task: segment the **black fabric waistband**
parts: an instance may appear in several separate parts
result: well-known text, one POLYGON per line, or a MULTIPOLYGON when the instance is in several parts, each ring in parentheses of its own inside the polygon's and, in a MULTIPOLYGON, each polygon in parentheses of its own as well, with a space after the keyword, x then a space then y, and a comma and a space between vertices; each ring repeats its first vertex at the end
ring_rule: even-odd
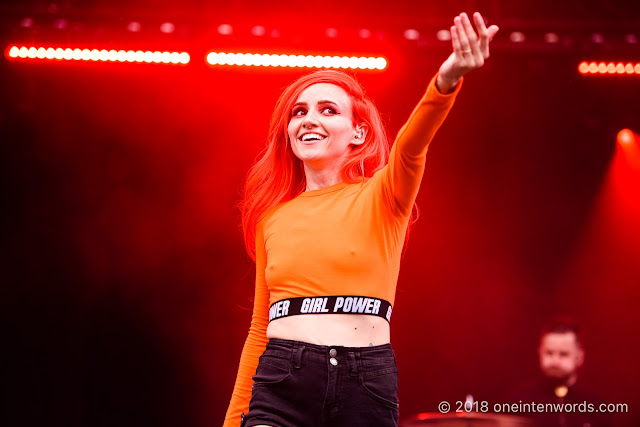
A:
POLYGON ((294 315, 309 314, 361 314, 378 316, 383 318, 390 322, 392 307, 390 303, 383 299, 360 296, 324 296, 320 297, 299 297, 280 300, 272 304, 269 309, 269 321, 294 315))
POLYGON ((390 343, 364 347, 350 347, 338 345, 325 345, 315 344, 303 341, 275 338, 271 338, 267 341, 266 349, 287 350, 289 351, 298 349, 304 347, 306 351, 310 350, 318 352, 320 354, 328 354, 331 348, 336 349, 338 355, 350 352, 357 352, 370 353, 376 356, 380 356, 385 354, 379 354, 380 351, 386 351, 391 350, 392 354, 393 351, 390 343))

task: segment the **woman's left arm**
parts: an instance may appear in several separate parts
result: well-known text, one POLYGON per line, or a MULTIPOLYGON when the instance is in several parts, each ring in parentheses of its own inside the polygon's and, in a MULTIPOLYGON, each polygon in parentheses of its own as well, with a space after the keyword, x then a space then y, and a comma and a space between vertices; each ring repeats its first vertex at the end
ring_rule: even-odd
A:
POLYGON ((475 33, 467 15, 463 13, 454 19, 454 25, 450 28, 453 51, 441 66, 437 75, 431 80, 426 92, 398 134, 390 153, 388 168, 384 171, 383 180, 384 193, 396 217, 406 217, 410 215, 423 175, 428 145, 452 106, 464 75, 474 69, 481 67, 489 56, 489 42, 499 29, 496 25, 486 28, 482 16, 478 13, 474 14, 479 36, 475 33))

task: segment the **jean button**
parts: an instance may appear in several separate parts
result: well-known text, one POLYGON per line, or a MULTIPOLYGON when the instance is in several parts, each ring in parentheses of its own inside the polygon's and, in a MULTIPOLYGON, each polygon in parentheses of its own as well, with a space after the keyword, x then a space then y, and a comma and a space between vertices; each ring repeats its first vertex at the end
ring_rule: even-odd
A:
POLYGON ((333 357, 330 358, 330 363, 334 366, 336 366, 338 363, 337 359, 336 359, 333 357))
POLYGON ((329 353, 332 358, 335 358, 337 355, 337 350, 333 349, 332 350, 331 348, 329 353))

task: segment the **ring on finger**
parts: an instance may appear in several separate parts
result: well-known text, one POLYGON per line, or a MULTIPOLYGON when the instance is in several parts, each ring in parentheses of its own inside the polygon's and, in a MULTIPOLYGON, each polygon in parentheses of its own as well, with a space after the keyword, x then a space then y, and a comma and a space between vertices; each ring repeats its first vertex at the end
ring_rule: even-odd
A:
POLYGON ((466 54, 471 53, 471 49, 467 49, 463 50, 463 53, 466 54))

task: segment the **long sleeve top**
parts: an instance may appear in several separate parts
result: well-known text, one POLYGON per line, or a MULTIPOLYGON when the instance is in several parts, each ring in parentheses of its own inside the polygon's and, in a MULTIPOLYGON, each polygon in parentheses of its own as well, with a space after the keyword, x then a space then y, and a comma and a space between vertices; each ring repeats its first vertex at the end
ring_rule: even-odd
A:
POLYGON ((447 115, 460 89, 462 81, 451 94, 440 94, 435 85, 437 74, 431 80, 424 95, 399 133, 391 149, 388 164, 363 183, 340 183, 320 189, 302 193, 295 198, 280 204, 259 222, 256 229, 256 277, 254 306, 250 329, 241 356, 237 377, 223 427, 239 426, 241 412, 248 412, 254 374, 267 342, 266 332, 271 304, 284 298, 341 295, 357 295, 384 299, 394 304, 401 254, 411 211, 417 195, 424 170, 428 145, 447 115))

